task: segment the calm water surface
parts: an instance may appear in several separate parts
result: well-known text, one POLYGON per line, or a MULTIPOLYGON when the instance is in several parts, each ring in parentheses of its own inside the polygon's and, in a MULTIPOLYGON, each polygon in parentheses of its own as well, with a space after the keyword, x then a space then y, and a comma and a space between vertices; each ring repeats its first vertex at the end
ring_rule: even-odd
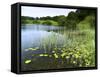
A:
MULTIPOLYGON (((65 29, 62 27, 55 26, 41 25, 31 24, 28 24, 21 26, 21 44, 22 54, 26 53, 25 49, 33 47, 39 47, 41 39, 50 36, 48 35, 52 35, 52 32, 58 36, 60 38, 62 38, 61 34, 59 34, 59 31, 65 29)), ((35 53, 39 53, 44 51, 40 51, 38 52, 32 52, 35 53)))

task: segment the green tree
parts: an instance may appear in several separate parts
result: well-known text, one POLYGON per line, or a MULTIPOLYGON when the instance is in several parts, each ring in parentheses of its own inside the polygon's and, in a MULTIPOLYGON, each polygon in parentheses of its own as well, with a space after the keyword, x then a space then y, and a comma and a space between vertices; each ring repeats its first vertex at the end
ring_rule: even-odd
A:
POLYGON ((67 29, 76 29, 76 26, 79 21, 78 16, 76 12, 70 12, 67 17, 66 20, 65 24, 63 25, 67 27, 67 29))
POLYGON ((48 20, 45 21, 41 24, 48 25, 52 25, 52 23, 48 20))
POLYGON ((60 26, 64 26, 64 25, 66 21, 66 17, 63 15, 61 15, 57 17, 57 21, 59 25, 60 26))

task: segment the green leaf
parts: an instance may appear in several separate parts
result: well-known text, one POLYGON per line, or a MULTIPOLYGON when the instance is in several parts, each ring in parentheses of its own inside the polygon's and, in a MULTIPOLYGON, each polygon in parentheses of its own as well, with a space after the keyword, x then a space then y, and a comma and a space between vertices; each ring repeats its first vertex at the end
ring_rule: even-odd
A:
POLYGON ((75 54, 75 58, 78 58, 80 56, 77 54, 75 54))
POLYGON ((76 61, 73 61, 74 64, 76 64, 76 61))
POLYGON ((68 56, 66 56, 66 59, 71 58, 68 56))
POLYGON ((44 54, 40 54, 39 56, 44 56, 44 54))
POLYGON ((48 56, 48 54, 44 54, 44 56, 48 56))
POLYGON ((48 54, 41 54, 38 56, 48 56, 48 54))
POLYGON ((68 53, 62 53, 61 56, 63 57, 68 53))
POLYGON ((55 52, 54 57, 57 58, 58 58, 58 56, 55 52))
POLYGON ((32 50, 33 51, 39 49, 39 47, 35 47, 37 48, 29 48, 24 50, 27 51, 32 50))
POLYGON ((27 64, 31 63, 31 60, 27 60, 26 59, 25 64, 27 64))

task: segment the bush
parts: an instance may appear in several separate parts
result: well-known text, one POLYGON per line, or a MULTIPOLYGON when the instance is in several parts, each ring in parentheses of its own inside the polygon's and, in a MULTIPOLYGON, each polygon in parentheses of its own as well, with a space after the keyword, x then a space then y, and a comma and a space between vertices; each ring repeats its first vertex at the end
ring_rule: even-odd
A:
POLYGON ((48 20, 46 21, 45 21, 41 24, 48 25, 52 25, 52 23, 48 20))
POLYGON ((86 16, 88 17, 84 17, 86 18, 77 25, 77 29, 82 30, 93 28, 94 28, 95 24, 94 19, 96 19, 92 16, 86 16))

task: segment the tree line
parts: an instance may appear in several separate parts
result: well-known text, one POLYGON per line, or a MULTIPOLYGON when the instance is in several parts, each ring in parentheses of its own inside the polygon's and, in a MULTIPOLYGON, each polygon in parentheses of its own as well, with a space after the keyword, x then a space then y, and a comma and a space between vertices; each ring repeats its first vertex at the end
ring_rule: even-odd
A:
POLYGON ((37 18, 25 16, 21 16, 21 23, 24 24, 39 24, 52 25, 63 26, 67 28, 68 29, 80 29, 84 28, 82 29, 87 28, 94 28, 95 26, 95 17, 96 11, 93 9, 77 9, 75 12, 71 11, 68 15, 68 16, 61 15, 57 16, 49 17, 51 16, 41 17, 35 17, 37 18))

